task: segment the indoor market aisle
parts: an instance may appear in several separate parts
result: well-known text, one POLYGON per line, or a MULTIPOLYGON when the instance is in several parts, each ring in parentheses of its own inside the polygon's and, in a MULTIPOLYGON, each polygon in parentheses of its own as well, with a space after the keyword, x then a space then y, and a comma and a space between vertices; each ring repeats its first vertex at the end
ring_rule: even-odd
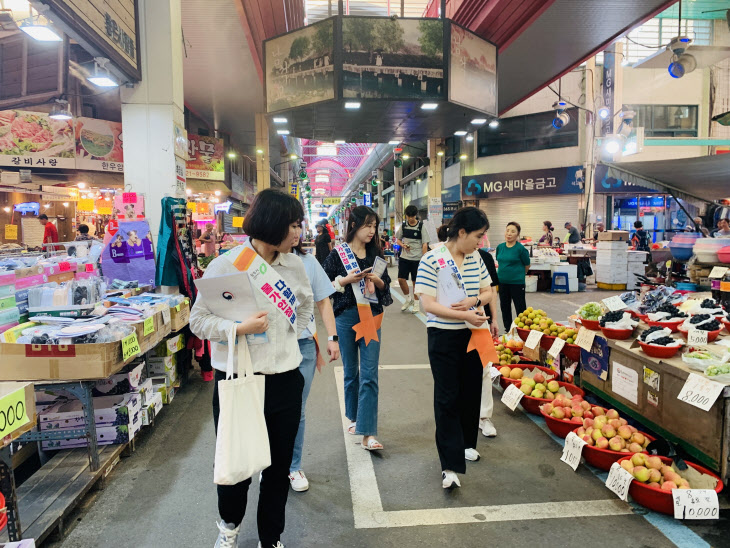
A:
MULTIPOLYGON (((316 375, 308 405, 304 468, 312 486, 307 493, 290 493, 284 542, 287 547, 380 547, 445 546, 478 547, 488 545, 585 547, 592 539, 618 546, 681 547, 697 548, 726 545, 729 531, 726 509, 720 521, 686 527, 672 519, 622 504, 603 484, 603 480, 582 464, 575 473, 560 460, 560 445, 541 426, 543 421, 518 411, 513 413, 496 400, 494 421, 499 434, 495 439, 478 438, 482 461, 468 464, 461 488, 448 493, 442 489, 434 439, 431 374, 428 366, 424 317, 400 313, 400 293, 394 289, 396 300, 385 316, 381 354, 379 436, 386 450, 373 455, 358 448, 359 438, 344 434, 341 403, 341 363, 330 365, 316 375)), ((212 386, 197 376, 160 415, 155 429, 142 436, 132 457, 124 459, 112 473, 106 489, 92 494, 70 520, 68 537, 45 545, 56 548, 141 547, 159 548, 212 547, 217 535, 215 490, 211 480, 214 439, 211 409, 212 386)), ((569 295, 529 294, 527 304, 549 310, 554 318, 564 318, 583 303, 597 298, 595 293, 573 293, 569 295)), ((257 541, 254 511, 247 513, 238 546, 255 548, 257 541)), ((257 486, 254 480, 248 508, 256 508, 257 486)))

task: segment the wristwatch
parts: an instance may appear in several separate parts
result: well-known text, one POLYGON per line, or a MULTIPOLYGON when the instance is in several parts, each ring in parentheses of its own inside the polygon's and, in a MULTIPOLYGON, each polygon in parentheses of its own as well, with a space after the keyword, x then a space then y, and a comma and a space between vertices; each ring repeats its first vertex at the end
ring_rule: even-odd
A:
POLYGON ((478 308, 482 305, 481 301, 479 297, 476 297, 477 301, 476 299, 475 307, 478 308))
POLYGON ((333 335, 328 337, 328 341, 338 342, 339 339, 337 335, 333 335))

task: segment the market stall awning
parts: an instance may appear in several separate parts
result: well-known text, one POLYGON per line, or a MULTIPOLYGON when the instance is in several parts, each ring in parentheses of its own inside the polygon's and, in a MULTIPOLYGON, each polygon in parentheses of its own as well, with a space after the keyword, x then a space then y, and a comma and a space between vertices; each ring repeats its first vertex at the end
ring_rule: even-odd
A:
POLYGON ((221 181, 217 181, 197 179, 187 179, 186 185, 192 192, 192 194, 214 194, 216 190, 221 192, 221 196, 228 196, 231 194, 231 190, 221 181))
POLYGON ((606 164, 608 171, 607 176, 642 186, 672 193, 678 198, 703 200, 710 202, 730 197, 730 154, 719 155, 682 159, 645 162, 628 162, 617 164, 606 164))

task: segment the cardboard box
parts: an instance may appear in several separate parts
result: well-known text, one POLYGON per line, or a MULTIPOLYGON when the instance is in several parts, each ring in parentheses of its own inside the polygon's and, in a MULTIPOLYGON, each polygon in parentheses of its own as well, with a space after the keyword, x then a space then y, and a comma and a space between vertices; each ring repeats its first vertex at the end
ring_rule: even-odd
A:
POLYGON ((153 392, 153 386, 152 381, 149 377, 143 381, 141 381, 137 387, 131 390, 132 392, 140 395, 142 401, 142 405, 148 404, 150 399, 153 392))
POLYGON ((172 331, 178 331, 184 328, 189 323, 190 315, 190 304, 188 299, 185 299, 185 301, 179 305, 170 309, 171 319, 171 327, 172 331))
POLYGON ((150 359, 147 366, 148 376, 155 376, 164 375, 171 370, 176 369, 177 360, 175 355, 162 358, 156 358, 150 359))
POLYGON ((70 272, 65 272, 61 273, 53 274, 47 276, 48 282, 55 282, 59 284, 74 280, 74 273, 69 271, 70 272))
POLYGON ((12 285, 0 285, 0 298, 3 298, 14 295, 15 291, 14 284, 10 284, 12 285))
MULTIPOLYGON (((109 426, 134 424, 139 418, 139 413, 142 407, 141 398, 138 394, 131 393, 120 396, 105 396, 94 398, 94 416, 96 424, 109 426)), ((46 430, 83 427, 86 423, 81 402, 76 399, 59 403, 45 410, 39 417, 40 426, 41 430, 46 430)))
POLYGON ((109 378, 97 381, 92 392, 94 396, 119 395, 135 392, 141 381, 141 378, 144 373, 145 367, 145 363, 143 362, 138 365, 127 372, 123 372, 112 375, 109 378))
POLYGON ((164 404, 169 404, 174 396, 174 389, 170 380, 168 376, 157 376, 151 378, 153 383, 153 388, 154 392, 160 393, 164 404))
MULTIPOLYGON (((50 380, 85 380, 104 379, 120 371, 123 366, 121 341, 99 344, 56 345, 43 345, 0 343, 0 381, 7 380, 45 381, 50 380)), ((9 338, 16 340, 21 330, 36 324, 28 322, 2 334, 7 342, 9 333, 16 333, 9 338)))
POLYGON ((185 348, 185 339, 183 334, 178 334, 177 336, 171 337, 157 345, 152 352, 153 356, 160 357, 170 356, 185 348))
POLYGON ((152 315, 153 321, 153 331, 147 335, 144 335, 144 320, 131 324, 135 329, 142 354, 154 348, 163 341, 166 336, 170 334, 170 326, 164 323, 161 311, 152 315))
MULTIPOLYGON (((101 446, 108 445, 128 444, 142 428, 141 416, 138 425, 97 426, 96 430, 97 444, 101 446)), ((44 441, 41 444, 43 450, 54 450, 85 447, 87 446, 87 442, 85 438, 73 438, 71 439, 44 441)))
POLYGON ((151 424, 155 417, 159 414, 162 409, 163 405, 163 401, 162 394, 158 392, 154 392, 150 401, 147 403, 145 405, 146 412, 142 412, 142 417, 143 425, 147 425, 151 424))
POLYGON ((598 232, 598 241, 616 241, 629 242, 629 231, 615 231, 610 231, 598 232))
POLYGON ((11 296, 0 298, 0 310, 3 310, 11 308, 16 307, 16 302, 15 295, 11 295, 11 296))
POLYGON ((18 542, 12 542, 4 544, 4 548, 36 548, 36 545, 34 539, 25 539, 18 542))

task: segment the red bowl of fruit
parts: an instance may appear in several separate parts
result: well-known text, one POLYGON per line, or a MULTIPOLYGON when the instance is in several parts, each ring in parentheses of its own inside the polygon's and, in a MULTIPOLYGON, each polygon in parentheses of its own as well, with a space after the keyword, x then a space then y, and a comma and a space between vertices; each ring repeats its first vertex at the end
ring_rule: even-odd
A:
MULTIPOLYGON (((723 329, 719 329, 712 331, 708 331, 708 342, 712 342, 716 340, 722 330, 723 329)), ((686 339, 688 336, 688 330, 684 330, 681 326, 678 330, 686 339)))
POLYGON ((644 353, 651 357, 658 358, 670 358, 676 355, 681 348, 681 346, 666 346, 649 344, 637 339, 637 341, 644 353))
POLYGON ((592 419, 593 418, 592 409, 601 409, 601 413, 605 413, 605 409, 592 405, 581 398, 568 400, 564 397, 556 397, 553 401, 539 406, 539 411, 545 419, 548 427, 553 433, 559 437, 563 438, 567 437, 568 433, 582 427, 585 419, 583 415, 586 414, 592 419))
POLYGON ((635 311, 631 310, 629 310, 630 315, 634 318, 645 321, 647 319, 647 315, 639 313, 635 311))
POLYGON ((581 349, 578 345, 572 344, 565 344, 561 352, 565 357, 572 361, 578 361, 580 358, 580 353, 581 349))
POLYGON ((547 414, 543 411, 541 411, 542 416, 545 418, 546 424, 550 430, 552 432, 557 436, 564 439, 571 431, 575 429, 576 425, 578 425, 583 421, 578 417, 574 417, 570 420, 561 419, 557 419, 547 414))
MULTIPOLYGON (((541 415, 540 406, 553 400, 549 398, 539 398, 528 395, 524 395, 520 402, 524 410, 532 414, 541 415)), ((572 384, 560 381, 553 381, 558 383, 558 387, 555 392, 561 387, 563 387, 572 395, 579 395, 582 397, 586 394, 582 389, 572 384)), ((552 392, 549 385, 548 387, 548 391, 552 392)), ((520 383, 520 389, 523 387, 520 383)))
POLYGON ((721 321, 725 327, 725 328, 729 333, 730 331, 730 321, 724 318, 721 321))
POLYGON ((601 331, 606 338, 616 340, 626 340, 632 337, 634 330, 633 328, 629 329, 617 329, 605 327, 600 327, 601 331))
MULTIPOLYGON (((613 463, 626 456, 638 452, 647 453, 643 444, 637 444, 642 446, 639 452, 639 447, 635 447, 631 451, 632 442, 627 442, 627 451, 616 451, 609 448, 602 448, 588 444, 583 447, 582 455, 587 463, 602 470, 609 471, 613 463)), ((631 433, 632 439, 635 434, 639 434, 643 437, 637 439, 647 439, 651 442, 655 441, 655 438, 643 432, 636 431, 631 433)), ((578 435, 581 427, 572 430, 578 435)))
MULTIPOLYGON (((508 365, 498 367, 501 374, 504 368, 510 368, 510 375, 513 369, 530 370, 538 369, 543 372, 545 378, 551 377, 555 378, 557 376, 555 372, 549 368, 526 363, 520 363, 516 364, 508 365)), ((520 372, 518 378, 507 377, 503 373, 500 377, 500 384, 505 390, 510 384, 514 384, 518 387, 521 385, 522 375, 520 372)))
POLYGON ((600 329, 600 325, 598 320, 590 320, 582 318, 579 318, 579 320, 585 328, 595 331, 601 330, 600 329))
MULTIPOLYGON (((674 516, 674 503, 671 489, 677 485, 672 480, 677 480, 675 472, 671 471, 672 475, 664 483, 654 482, 644 483, 635 478, 630 484, 629 493, 635 502, 651 510, 674 516), (666 485, 666 489, 661 488, 666 485)), ((685 460, 686 464, 703 474, 709 475, 718 481, 714 489, 718 495, 724 487, 722 480, 713 472, 702 466, 685 460)), ((666 467, 671 469, 672 459, 667 457, 658 456, 662 463, 662 479, 666 478, 664 473, 669 471, 666 467)), ((620 464, 630 460, 632 468, 634 467, 633 460, 635 456, 626 456, 618 460, 620 464)))
POLYGON ((669 328, 674 333, 678 331, 679 327, 687 318, 682 318, 669 321, 653 321, 648 319, 648 317, 643 321, 650 326, 656 326, 664 328, 669 328))

